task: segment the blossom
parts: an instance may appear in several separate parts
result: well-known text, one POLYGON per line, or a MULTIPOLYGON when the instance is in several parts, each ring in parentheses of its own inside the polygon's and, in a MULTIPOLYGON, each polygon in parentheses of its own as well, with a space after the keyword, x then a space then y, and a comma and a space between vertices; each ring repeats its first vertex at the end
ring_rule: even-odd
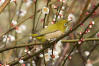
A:
POLYGON ((93 66, 93 64, 89 63, 87 63, 86 66, 93 66))
POLYGON ((57 9, 58 6, 56 5, 52 5, 52 8, 57 9))
POLYGON ((40 51, 40 48, 36 48, 35 52, 36 50, 36 52, 40 51))
POLYGON ((36 66, 35 61, 32 61, 33 66, 36 66))
POLYGON ((62 46, 61 40, 59 41, 58 41, 55 47, 55 49, 59 54, 61 52, 62 46))
POLYGON ((47 7, 43 7, 42 10, 43 15, 44 14, 48 14, 49 12, 49 8, 47 7))
POLYGON ((21 9, 19 12, 18 10, 16 14, 20 16, 26 16, 24 15, 28 12, 25 10, 21 9))
POLYGON ((54 20, 53 22, 52 20, 51 24, 55 24, 54 20))
POLYGON ((3 35, 3 42, 6 42, 7 38, 7 35, 3 35))
POLYGON ((12 20, 11 25, 12 26, 13 26, 17 25, 17 21, 16 20, 12 20))
POLYGON ((0 0, 0 6, 6 1, 4 0, 0 0))
POLYGON ((27 50, 26 48, 24 51, 25 53, 29 51, 27 50))
POLYGON ((3 38, 3 42, 5 42, 9 43, 10 41, 14 41, 15 39, 15 37, 9 34, 10 35, 4 35, 3 38))
POLYGON ((92 28, 92 25, 90 23, 89 28, 92 28))
POLYGON ((69 14, 68 18, 68 22, 69 21, 75 22, 76 20, 75 16, 73 14, 69 14))
POLYGON ((63 3, 67 3, 65 2, 67 1, 63 0, 63 3))
POLYGON ((79 39, 78 44, 81 44, 83 42, 80 40, 79 39))
POLYGON ((90 59, 88 59, 86 66, 93 66, 93 65, 90 59))
POLYGON ((88 51, 86 51, 84 52, 87 57, 90 53, 89 51, 88 51))
POLYGON ((8 35, 8 36, 10 39, 10 41, 14 41, 15 39, 15 37, 11 35, 8 35))
POLYGON ((58 16, 58 19, 63 18, 63 11, 61 9, 58 16))
POLYGON ((61 17, 60 18, 59 14, 57 18, 60 19, 61 17))
POLYGON ((50 49, 48 49, 48 53, 47 54, 46 53, 47 57, 45 57, 45 59, 50 60, 52 56, 53 60, 57 60, 55 59, 59 58, 59 52, 58 51, 54 49, 53 51, 53 55, 52 52, 52 50, 50 49), (50 57, 49 58, 49 56, 50 56, 50 57), (54 56, 54 57, 53 58, 53 56, 54 56))
POLYGON ((63 0, 59 0, 57 1, 65 3, 67 1, 63 0))
POLYGON ((54 23, 56 20, 54 17, 53 19, 54 23))
POLYGON ((26 3, 27 8, 28 7, 32 4, 32 0, 27 0, 26 3))
POLYGON ((26 52, 29 54, 32 52, 30 51, 26 52))
POLYGON ((20 25, 22 26, 19 26, 16 30, 17 33, 21 33, 26 30, 26 26, 24 25, 20 25))
POLYGON ((38 55, 42 58, 43 56, 43 54, 38 55))
POLYGON ((66 9, 65 8, 65 6, 62 6, 62 10, 66 9))
POLYGON ((97 32, 96 35, 96 37, 99 37, 99 32, 97 32))
POLYGON ((47 26, 43 27, 45 28, 49 27, 47 26))
POLYGON ((19 61, 20 64, 23 64, 24 62, 21 58, 19 61))
POLYGON ((10 0, 10 2, 16 2, 16 0, 10 0))
POLYGON ((48 62, 51 58, 50 54, 46 53, 45 54, 45 61, 48 62))
POLYGON ((92 21, 93 26, 95 23, 95 21, 92 21))
MULTIPOLYGON (((54 61, 59 58, 59 53, 60 55, 62 45, 61 40, 57 42, 57 45, 56 43, 54 50, 53 48, 53 52, 52 49, 48 49, 48 52, 44 54, 45 56, 45 61, 47 62, 51 60, 49 59, 53 59, 54 61)), ((38 55, 42 58, 43 56, 43 54, 38 55)))
POLYGON ((61 16, 63 13, 63 11, 61 9, 59 13, 61 16))

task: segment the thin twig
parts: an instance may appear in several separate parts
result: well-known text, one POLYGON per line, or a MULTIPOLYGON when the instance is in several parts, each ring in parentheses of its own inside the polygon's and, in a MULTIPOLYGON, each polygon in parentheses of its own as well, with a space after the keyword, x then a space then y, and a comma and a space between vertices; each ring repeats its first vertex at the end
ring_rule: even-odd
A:
POLYGON ((10 0, 6 0, 2 5, 0 8, 0 14, 10 2, 10 0))
MULTIPOLYGON (((71 43, 78 42, 78 39, 73 39, 75 40, 63 40, 60 42, 65 43, 71 43)), ((99 41, 99 38, 85 38, 84 41, 99 41)))
POLYGON ((0 49, 0 53, 4 52, 5 51, 12 50, 10 49, 20 48, 28 46, 41 45, 44 43, 40 43, 34 44, 36 43, 32 43, 30 44, 22 44, 14 46, 4 48, 0 49))
POLYGON ((84 17, 88 7, 91 1, 92 0, 87 0, 87 1, 84 8, 83 9, 81 14, 78 20, 77 19, 77 24, 80 23, 80 22, 83 18, 84 17))
POLYGON ((36 1, 34 4, 35 4, 34 13, 33 24, 33 26, 32 33, 36 32, 34 31, 35 29, 35 24, 36 16, 36 12, 37 8, 36 10, 37 6, 37 0, 36 1))

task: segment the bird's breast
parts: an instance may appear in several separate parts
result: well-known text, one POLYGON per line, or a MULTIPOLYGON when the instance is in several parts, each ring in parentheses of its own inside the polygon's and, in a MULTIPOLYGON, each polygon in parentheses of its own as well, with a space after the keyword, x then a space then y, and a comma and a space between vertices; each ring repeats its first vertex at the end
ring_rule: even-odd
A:
POLYGON ((48 40, 59 37, 60 36, 65 33, 61 32, 62 31, 56 31, 52 33, 50 33, 45 35, 44 37, 48 40))

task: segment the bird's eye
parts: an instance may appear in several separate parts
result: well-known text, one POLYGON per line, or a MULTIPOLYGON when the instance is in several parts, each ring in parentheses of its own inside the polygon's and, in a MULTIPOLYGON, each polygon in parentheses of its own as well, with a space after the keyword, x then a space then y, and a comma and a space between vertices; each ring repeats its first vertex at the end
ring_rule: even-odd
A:
POLYGON ((64 25, 65 26, 67 26, 66 22, 64 25))

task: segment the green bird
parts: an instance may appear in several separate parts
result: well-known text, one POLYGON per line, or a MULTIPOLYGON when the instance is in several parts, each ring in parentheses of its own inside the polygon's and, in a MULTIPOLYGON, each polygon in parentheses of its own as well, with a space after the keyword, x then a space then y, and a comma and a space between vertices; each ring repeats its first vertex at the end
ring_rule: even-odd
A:
POLYGON ((43 29, 42 30, 37 33, 39 34, 32 34, 32 36, 37 38, 38 39, 39 39, 43 41, 48 40, 59 37, 60 36, 63 34, 64 34, 64 33, 67 29, 70 24, 70 21, 66 20, 60 20, 54 24, 48 25, 48 27, 43 29))

